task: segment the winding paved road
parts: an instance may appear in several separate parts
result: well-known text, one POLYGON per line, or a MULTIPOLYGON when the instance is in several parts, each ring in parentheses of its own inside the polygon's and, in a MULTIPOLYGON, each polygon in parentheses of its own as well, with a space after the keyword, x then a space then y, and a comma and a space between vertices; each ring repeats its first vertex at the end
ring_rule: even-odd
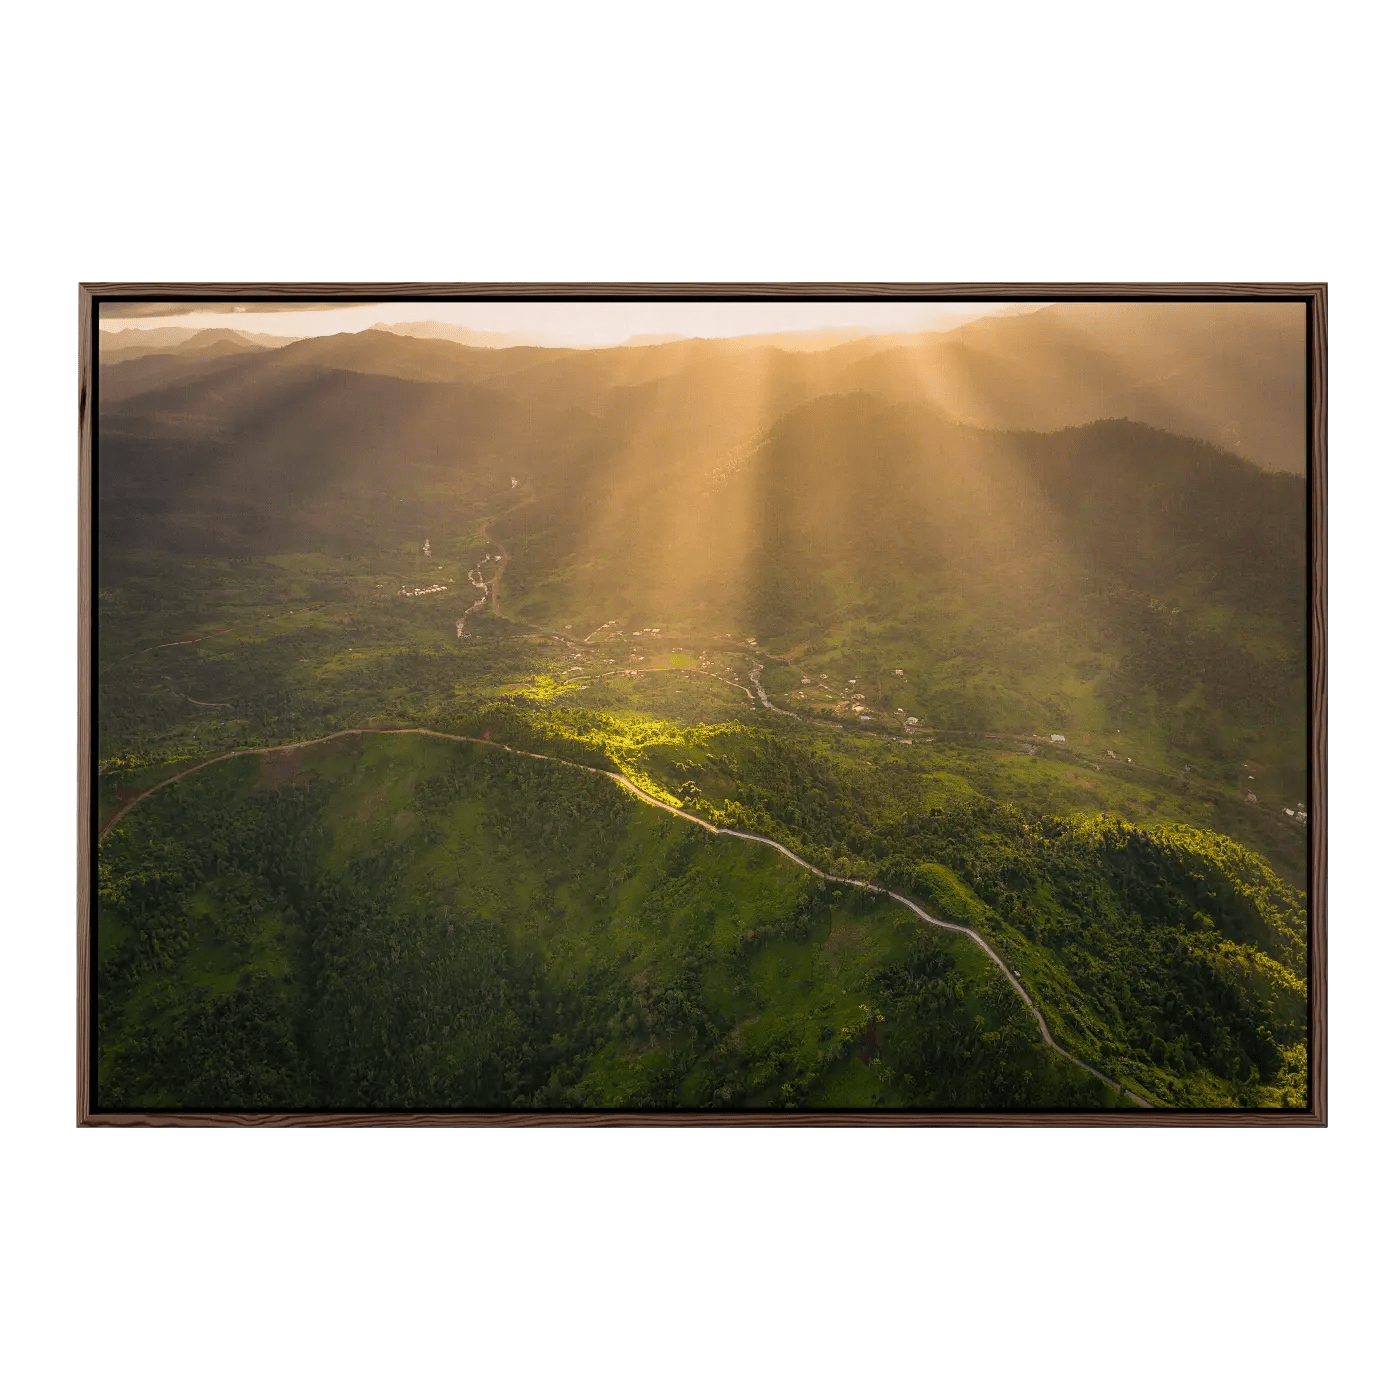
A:
POLYGON ((483 746, 607 777, 642 801, 673 816, 694 823, 710 833, 766 845, 824 881, 849 885, 886 895, 904 905, 926 923, 965 935, 986 953, 1031 1012, 1046 1046, 1145 1109, 1154 1106, 1062 1047, 1051 1034, 1043 1016, 1024 987, 988 942, 974 929, 937 918, 907 897, 868 881, 827 874, 770 837, 718 826, 650 795, 622 774, 476 737, 444 733, 419 727, 392 728, 358 727, 313 739, 275 746, 234 750, 191 766, 134 796, 109 819, 98 832, 98 842, 132 809, 151 794, 199 770, 239 756, 269 754, 309 747, 347 736, 369 734, 411 734, 483 746))

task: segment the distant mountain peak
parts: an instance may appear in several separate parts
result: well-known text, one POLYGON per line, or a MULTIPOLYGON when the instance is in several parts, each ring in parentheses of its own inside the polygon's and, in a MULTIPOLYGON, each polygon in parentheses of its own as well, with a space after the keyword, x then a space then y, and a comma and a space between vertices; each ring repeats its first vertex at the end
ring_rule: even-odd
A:
POLYGON ((156 326, 152 327, 131 327, 118 331, 99 329, 99 354, 108 362, 137 358, 148 355, 182 355, 192 351, 202 351, 213 345, 225 344, 240 350, 275 349, 292 343, 301 337, 277 336, 225 327, 156 326))
POLYGON ((416 322, 378 323, 371 330, 403 337, 449 341, 474 348, 511 348, 532 343, 529 338, 518 334, 477 330, 465 326, 433 320, 416 322))

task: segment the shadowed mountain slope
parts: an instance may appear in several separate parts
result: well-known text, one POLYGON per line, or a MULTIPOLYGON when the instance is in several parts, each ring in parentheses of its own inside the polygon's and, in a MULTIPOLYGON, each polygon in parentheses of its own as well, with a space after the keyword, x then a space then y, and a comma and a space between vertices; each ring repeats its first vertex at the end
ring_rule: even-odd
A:
POLYGON ((915 399, 933 403, 949 416, 981 426, 1049 430, 1103 418, 1128 417, 1183 435, 1198 437, 1265 466, 1301 474, 1305 467, 1305 342, 1302 306, 1293 303, 1124 305, 1109 303, 1056 305, 1024 316, 988 318, 914 344, 885 349, 848 365, 839 387, 868 389, 893 399, 915 399))
MULTIPOLYGON (((727 340, 677 340, 588 351, 525 347, 497 349, 376 330, 299 340, 272 352, 268 373, 310 366, 439 383, 484 383, 545 412, 573 406, 597 413, 601 396, 650 384, 672 423, 682 414, 686 446, 696 455, 722 458, 790 407, 827 393, 865 390, 894 401, 925 402, 953 419, 988 428, 1051 430, 1100 419, 1124 417, 1207 442, 1272 468, 1301 473, 1305 464, 1304 330, 1301 306, 1286 303, 1129 305, 1108 303, 1053 306, 1021 315, 992 315, 948 332, 841 340, 828 348, 795 350, 793 344, 823 345, 821 338, 743 337, 727 340)), ((177 346, 161 345, 161 364, 118 363, 118 355, 155 359, 149 352, 114 336, 104 355, 104 403, 201 376, 204 356, 237 332, 205 331, 177 346)))

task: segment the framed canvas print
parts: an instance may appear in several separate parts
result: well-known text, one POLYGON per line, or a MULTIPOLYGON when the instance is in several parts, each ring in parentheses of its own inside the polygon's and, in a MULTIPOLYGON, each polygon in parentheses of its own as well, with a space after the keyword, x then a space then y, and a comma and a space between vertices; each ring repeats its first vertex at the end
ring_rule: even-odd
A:
POLYGON ((1320 285, 102 285, 81 287, 81 639, 78 1118, 81 1123, 1325 1124, 1325 288, 1320 285))

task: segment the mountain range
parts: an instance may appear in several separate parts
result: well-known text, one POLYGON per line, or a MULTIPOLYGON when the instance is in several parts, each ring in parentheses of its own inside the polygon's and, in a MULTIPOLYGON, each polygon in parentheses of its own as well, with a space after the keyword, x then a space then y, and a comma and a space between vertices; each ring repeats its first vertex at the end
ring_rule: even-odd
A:
POLYGON ((1242 447, 1263 442, 1289 467, 1302 466, 1302 340, 1288 329, 1297 308, 1264 304, 1230 308, 1067 305, 972 324, 938 336, 859 340, 809 354, 707 339, 594 351, 475 347, 378 331, 305 339, 277 348, 221 342, 217 333, 103 369, 99 444, 100 550, 153 549, 211 555, 307 552, 376 556, 429 536, 447 542, 475 537, 483 519, 509 553, 508 611, 531 625, 591 627, 612 616, 712 634, 756 635, 781 652, 842 631, 903 637, 940 682, 938 706, 975 727, 1048 728, 1079 705, 1077 686, 1094 677, 1099 700, 1196 750, 1225 752, 1248 736, 1293 755, 1301 716, 1305 505, 1302 476, 1242 447), (1210 657, 1205 689, 1191 680, 1210 657))
POLYGON ((102 336, 103 402, 196 379, 217 358, 257 350, 275 356, 266 367, 309 366, 425 382, 489 385, 514 399, 596 409, 596 395, 648 386, 688 404, 716 408, 691 446, 719 457, 796 404, 829 392, 867 391, 892 401, 927 403, 952 419, 979 427, 1047 431, 1105 418, 1129 418, 1216 445, 1268 469, 1301 473, 1305 466, 1305 378, 1301 308, 1293 303, 1062 304, 1019 315, 992 315, 947 331, 919 335, 863 336, 837 332, 690 340, 642 337, 643 342, 594 351, 502 345, 513 337, 427 322, 294 341, 230 331, 130 330, 102 336))
POLYGON ((523 1105, 1079 1105, 1117 1101, 1084 1065, 1143 1102, 1225 1108, 1306 1103, 1307 572, 1303 321, 1296 305, 1049 306, 926 334, 665 339, 594 350, 461 343, 411 324, 269 344, 220 328, 151 343, 104 341, 97 380, 98 726, 101 845, 98 1017, 101 1092, 126 1105, 396 1103, 523 1105), (811 870, 889 890, 827 882, 837 899, 782 905, 776 841, 811 870), (909 899, 946 922, 935 948, 907 916, 909 899), (1053 1075, 1030 1008, 1071 1056, 1053 1075))
POLYGON ((230 347, 224 353, 235 353, 237 348, 278 348, 290 344, 295 338, 218 327, 201 329, 159 326, 150 328, 132 327, 117 331, 99 330, 98 346, 100 363, 106 365, 155 354, 188 354, 220 345, 230 347))

